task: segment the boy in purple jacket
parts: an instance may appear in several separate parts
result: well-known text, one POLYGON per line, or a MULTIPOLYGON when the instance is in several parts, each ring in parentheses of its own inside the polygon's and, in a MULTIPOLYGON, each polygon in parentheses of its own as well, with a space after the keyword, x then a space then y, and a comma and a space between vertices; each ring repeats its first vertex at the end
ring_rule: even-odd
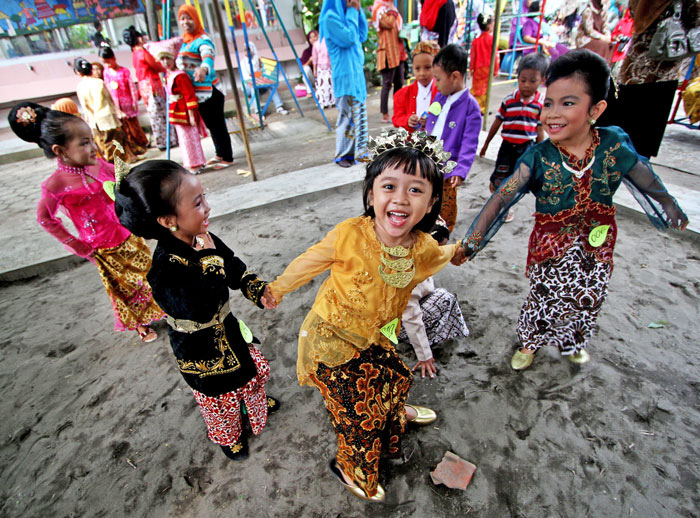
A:
POLYGON ((481 124, 481 113, 478 103, 465 87, 465 79, 467 71, 468 55, 459 45, 451 44, 442 48, 433 60, 433 73, 438 91, 429 109, 425 129, 427 133, 442 139, 444 150, 451 152, 451 159, 458 164, 453 171, 444 176, 443 199, 440 215, 446 222, 451 233, 457 220, 456 188, 463 183, 475 158, 481 124))

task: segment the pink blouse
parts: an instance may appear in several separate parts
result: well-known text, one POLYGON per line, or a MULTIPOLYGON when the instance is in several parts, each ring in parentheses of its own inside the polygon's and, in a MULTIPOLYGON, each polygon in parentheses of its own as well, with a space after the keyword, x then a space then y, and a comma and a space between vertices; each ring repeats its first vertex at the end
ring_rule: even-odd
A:
POLYGON ((135 117, 139 115, 138 104, 137 90, 131 80, 131 72, 127 67, 118 66, 117 70, 105 66, 103 77, 104 82, 112 97, 116 106, 123 112, 126 117, 135 117))
POLYGON ((103 182, 115 180, 114 167, 99 158, 97 164, 83 168, 76 168, 65 165, 59 158, 59 167, 49 178, 42 183, 42 196, 37 207, 37 219, 44 229, 61 242, 70 252, 83 257, 87 257, 98 248, 113 248, 125 241, 131 233, 120 224, 115 212, 114 203, 103 188, 103 182), (77 239, 64 226, 60 218, 56 216, 59 207, 73 223, 79 234, 77 239))
POLYGON ((331 70, 331 64, 327 48, 324 40, 319 40, 315 42, 312 48, 312 58, 313 62, 318 69, 322 69, 331 70))

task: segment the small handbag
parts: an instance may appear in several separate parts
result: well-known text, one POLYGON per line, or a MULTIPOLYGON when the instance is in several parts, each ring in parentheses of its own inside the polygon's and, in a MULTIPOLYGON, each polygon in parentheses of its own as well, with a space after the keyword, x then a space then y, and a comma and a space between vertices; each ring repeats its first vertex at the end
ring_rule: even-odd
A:
POLYGON ((673 6, 674 11, 672 16, 662 21, 659 25, 651 40, 648 54, 651 59, 667 61, 671 61, 683 59, 696 53, 700 52, 700 28, 693 28, 686 32, 681 21, 681 13, 682 5, 681 0, 675 0, 673 6))

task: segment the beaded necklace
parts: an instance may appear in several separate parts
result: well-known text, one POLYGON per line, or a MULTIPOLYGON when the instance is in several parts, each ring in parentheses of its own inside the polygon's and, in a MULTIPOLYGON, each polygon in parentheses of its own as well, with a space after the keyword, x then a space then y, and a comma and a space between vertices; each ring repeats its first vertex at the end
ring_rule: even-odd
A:
POLYGON ((97 182, 98 180, 97 178, 89 173, 86 166, 68 166, 59 156, 58 161, 58 170, 71 174, 76 175, 80 177, 84 186, 87 187, 89 185, 85 177, 89 177, 93 180, 97 182))

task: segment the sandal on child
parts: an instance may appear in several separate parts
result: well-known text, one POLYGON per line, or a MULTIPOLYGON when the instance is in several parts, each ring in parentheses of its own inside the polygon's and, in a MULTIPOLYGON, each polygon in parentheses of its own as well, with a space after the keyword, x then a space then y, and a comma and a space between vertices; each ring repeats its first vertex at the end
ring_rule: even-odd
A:
POLYGON ((269 396, 267 396, 267 408, 268 414, 277 412, 280 408, 281 407, 281 403, 277 400, 276 399, 269 396))
POLYGON ((579 351, 571 355, 566 356, 570 362, 577 364, 582 364, 586 363, 590 360, 590 356, 588 352, 584 349, 580 349, 579 351))
POLYGON ((144 330, 139 330, 137 327, 137 332, 140 338, 143 343, 150 343, 154 341, 158 338, 157 332, 148 326, 144 326, 144 330))
POLYGON ((407 421, 412 424, 420 426, 424 426, 433 423, 437 418, 436 412, 431 409, 424 407, 408 404, 403 405, 408 408, 412 408, 416 413, 416 417, 411 419, 407 417, 407 421))
POLYGON ((345 480, 335 458, 332 458, 329 463, 329 468, 331 472, 346 489, 355 496, 361 499, 373 502, 383 502, 385 498, 385 492, 383 488, 379 483, 377 486, 377 493, 373 496, 368 496, 363 489, 353 484, 348 484, 345 480))
POLYGON ((220 445, 223 452, 229 459, 236 461, 240 461, 245 460, 248 456, 248 446, 247 441, 245 435, 242 434, 237 442, 233 444, 229 445, 220 445))
POLYGON ((516 350, 511 359, 511 366, 513 369, 518 371, 527 369, 534 361, 535 353, 529 354, 522 353, 519 349, 516 350))

